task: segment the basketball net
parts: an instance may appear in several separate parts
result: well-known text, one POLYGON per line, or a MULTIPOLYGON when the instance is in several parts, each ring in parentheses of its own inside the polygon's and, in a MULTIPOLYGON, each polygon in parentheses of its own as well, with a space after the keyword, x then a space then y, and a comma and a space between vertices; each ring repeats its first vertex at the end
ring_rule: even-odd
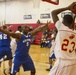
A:
POLYGON ((39 8, 40 6, 40 4, 41 0, 33 0, 33 8, 39 8))

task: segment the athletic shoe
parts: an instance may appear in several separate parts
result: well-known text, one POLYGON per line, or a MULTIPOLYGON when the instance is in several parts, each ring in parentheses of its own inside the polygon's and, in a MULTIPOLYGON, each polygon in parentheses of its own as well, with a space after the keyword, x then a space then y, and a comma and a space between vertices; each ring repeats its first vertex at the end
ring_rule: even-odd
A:
POLYGON ((49 68, 47 69, 46 70, 46 71, 50 71, 50 68, 49 68))

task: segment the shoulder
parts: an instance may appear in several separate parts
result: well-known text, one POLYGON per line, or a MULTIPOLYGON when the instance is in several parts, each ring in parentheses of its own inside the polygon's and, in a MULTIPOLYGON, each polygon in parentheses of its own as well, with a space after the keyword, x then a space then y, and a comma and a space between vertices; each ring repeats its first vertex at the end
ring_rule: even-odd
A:
POLYGON ((15 33, 20 33, 20 31, 16 31, 15 33))
POLYGON ((61 23, 59 19, 55 24, 56 28, 59 29, 62 23, 62 21, 61 23))
POLYGON ((57 29, 57 30, 62 29, 64 29, 66 27, 59 19, 55 24, 55 25, 57 29))

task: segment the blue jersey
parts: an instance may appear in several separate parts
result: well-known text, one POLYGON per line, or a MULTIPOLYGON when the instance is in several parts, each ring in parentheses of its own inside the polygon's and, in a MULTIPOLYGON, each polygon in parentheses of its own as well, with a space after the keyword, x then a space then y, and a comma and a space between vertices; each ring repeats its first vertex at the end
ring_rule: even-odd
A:
POLYGON ((15 52, 15 57, 20 58, 18 59, 23 59, 23 58, 28 56, 29 48, 30 48, 31 40, 32 37, 29 33, 27 36, 22 34, 21 38, 17 43, 17 48, 15 52))
POLYGON ((10 37, 5 34, 1 32, 0 33, 0 47, 10 47, 10 37))

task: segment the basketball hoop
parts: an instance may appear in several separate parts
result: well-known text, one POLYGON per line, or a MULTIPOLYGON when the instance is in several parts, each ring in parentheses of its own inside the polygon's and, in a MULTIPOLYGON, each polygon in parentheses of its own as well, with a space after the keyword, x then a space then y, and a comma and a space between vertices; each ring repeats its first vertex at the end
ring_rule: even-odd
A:
POLYGON ((33 8, 39 8, 40 6, 40 1, 42 0, 33 0, 33 8))

